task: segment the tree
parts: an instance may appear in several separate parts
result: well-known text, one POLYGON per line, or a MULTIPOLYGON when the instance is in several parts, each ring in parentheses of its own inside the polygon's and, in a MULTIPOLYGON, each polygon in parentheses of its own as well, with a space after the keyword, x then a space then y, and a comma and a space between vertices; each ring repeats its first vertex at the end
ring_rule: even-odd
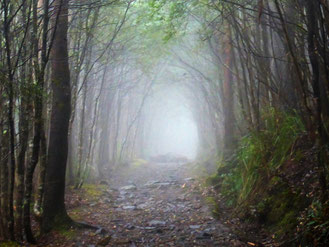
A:
POLYGON ((52 107, 51 114, 47 165, 46 174, 46 180, 43 205, 42 232, 47 232, 59 225, 63 225, 71 224, 71 220, 67 214, 64 201, 65 191, 65 179, 68 150, 68 132, 71 109, 70 70, 69 72, 67 33, 68 29, 68 0, 54 0, 53 20, 52 18, 55 33, 51 55, 51 65, 52 73, 51 77, 52 95, 52 107))

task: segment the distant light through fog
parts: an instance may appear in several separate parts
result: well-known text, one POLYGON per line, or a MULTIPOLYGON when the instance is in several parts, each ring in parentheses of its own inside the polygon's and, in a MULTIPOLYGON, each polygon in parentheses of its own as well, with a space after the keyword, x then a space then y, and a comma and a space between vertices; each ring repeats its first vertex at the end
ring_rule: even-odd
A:
POLYGON ((148 152, 150 156, 153 156, 170 153, 185 156, 193 160, 196 156, 198 145, 198 139, 197 128, 194 121, 185 98, 176 88, 170 88, 166 90, 159 90, 150 102, 149 107, 149 111, 152 116, 152 121, 149 131, 148 143, 149 145, 148 152))

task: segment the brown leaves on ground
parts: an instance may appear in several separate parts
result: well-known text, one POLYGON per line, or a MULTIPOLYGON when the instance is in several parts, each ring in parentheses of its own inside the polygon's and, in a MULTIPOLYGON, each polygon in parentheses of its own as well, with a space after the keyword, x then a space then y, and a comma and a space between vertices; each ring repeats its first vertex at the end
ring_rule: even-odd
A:
POLYGON ((211 212, 212 208, 206 202, 205 196, 207 195, 199 181, 192 178, 187 178, 185 174, 189 169, 188 165, 164 164, 149 164, 134 169, 134 176, 128 171, 115 173, 108 184, 96 185, 88 185, 80 190, 67 189, 67 206, 69 214, 75 221, 81 221, 101 227, 97 230, 85 229, 79 230, 75 229, 55 231, 39 240, 39 246, 85 246, 89 247, 102 246, 126 246, 130 247, 139 246, 253 246, 253 241, 243 241, 234 233, 229 225, 214 218, 211 212))

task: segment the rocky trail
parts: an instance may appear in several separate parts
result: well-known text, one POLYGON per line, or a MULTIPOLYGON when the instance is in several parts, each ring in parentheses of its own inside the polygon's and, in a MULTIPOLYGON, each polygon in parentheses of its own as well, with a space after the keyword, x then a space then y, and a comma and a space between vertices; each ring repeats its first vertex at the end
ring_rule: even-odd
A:
POLYGON ((138 246, 257 246, 252 242, 244 241, 233 233, 232 224, 228 221, 223 222, 213 217, 211 207, 206 202, 206 193, 202 191, 198 180, 188 176, 189 165, 181 165, 169 164, 150 164, 137 166, 130 169, 124 169, 114 174, 108 183, 103 182, 97 187, 86 185, 84 189, 80 191, 69 190, 67 198, 68 212, 72 218, 78 221, 83 221, 89 224, 100 226, 98 230, 90 229, 59 231, 55 232, 41 240, 41 246, 127 246, 131 247, 138 246))

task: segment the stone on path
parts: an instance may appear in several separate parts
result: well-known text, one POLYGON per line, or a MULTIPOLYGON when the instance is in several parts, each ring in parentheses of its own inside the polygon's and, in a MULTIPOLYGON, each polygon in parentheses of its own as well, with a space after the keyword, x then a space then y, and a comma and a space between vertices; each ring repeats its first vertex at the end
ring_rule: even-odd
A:
POLYGON ((197 236, 196 235, 196 239, 200 240, 205 239, 210 239, 213 235, 207 232, 204 232, 202 233, 197 236))
POLYGON ((197 229, 201 228, 201 225, 190 225, 189 228, 192 229, 197 229))
POLYGON ((143 186, 145 187, 152 188, 165 187, 176 184, 178 182, 176 181, 172 180, 174 181, 161 181, 163 182, 157 181, 152 181, 148 182, 143 186))
POLYGON ((158 226, 162 226, 166 225, 166 222, 165 221, 153 220, 149 222, 148 225, 152 227, 158 226))
POLYGON ((104 246, 108 245, 112 238, 113 237, 109 235, 109 236, 106 237, 100 240, 97 244, 99 246, 104 246))
POLYGON ((137 190, 137 187, 134 185, 126 185, 128 186, 124 186, 119 189, 125 191, 132 190, 137 190))
POLYGON ((132 205, 129 205, 121 207, 125 210, 135 210, 136 208, 136 206, 132 205))
POLYGON ((145 209, 150 205, 147 203, 142 203, 144 204, 137 205, 137 209, 142 209, 140 210, 145 209))

